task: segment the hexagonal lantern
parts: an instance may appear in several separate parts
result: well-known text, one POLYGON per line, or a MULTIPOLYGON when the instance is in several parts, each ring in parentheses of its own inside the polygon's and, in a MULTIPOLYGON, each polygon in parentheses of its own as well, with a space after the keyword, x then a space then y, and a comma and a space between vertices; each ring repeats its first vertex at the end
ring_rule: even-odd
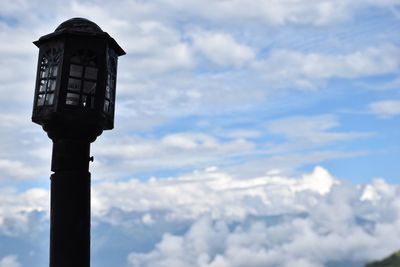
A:
POLYGON ((48 133, 55 128, 60 129, 59 124, 65 127, 95 129, 96 137, 104 130, 112 129, 114 125, 115 102, 117 67, 118 56, 125 55, 124 51, 110 35, 105 32, 96 24, 86 19, 80 18, 73 18, 59 25, 53 33, 43 36, 33 43, 40 49, 39 53, 36 84, 32 117, 32 121, 43 126, 48 133))

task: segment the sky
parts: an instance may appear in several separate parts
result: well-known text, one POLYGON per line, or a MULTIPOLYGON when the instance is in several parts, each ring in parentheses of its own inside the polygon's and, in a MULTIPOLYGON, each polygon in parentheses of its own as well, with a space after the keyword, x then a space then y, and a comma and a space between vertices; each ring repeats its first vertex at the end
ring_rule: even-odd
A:
POLYGON ((93 0, 2 0, 0 4, 0 212, 0 267, 38 267, 48 264, 49 228, 49 181, 52 143, 40 126, 31 122, 38 49, 32 42, 51 32, 65 20, 75 17, 89 18, 115 38, 127 54, 119 58, 118 69, 115 129, 103 133, 90 148, 95 159, 90 168, 92 176, 92 265, 99 267, 113 266, 130 267, 361 267, 365 262, 381 258, 400 248, 400 142, 400 0, 125 0, 115 1, 93 0))

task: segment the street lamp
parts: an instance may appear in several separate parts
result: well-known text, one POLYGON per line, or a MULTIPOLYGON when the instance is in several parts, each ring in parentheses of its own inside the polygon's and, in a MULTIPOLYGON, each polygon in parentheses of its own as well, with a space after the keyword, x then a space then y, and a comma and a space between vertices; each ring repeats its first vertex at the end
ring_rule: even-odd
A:
POLYGON ((50 230, 50 267, 90 267, 90 182, 89 161, 93 159, 90 155, 90 144, 105 130, 113 129, 114 125, 117 67, 118 57, 125 54, 124 50, 120 47, 114 39, 93 22, 82 18, 74 18, 61 23, 54 32, 44 36, 34 43, 39 49, 38 65, 32 117, 32 121, 42 126, 53 142, 51 171, 55 172, 51 176, 51 207, 50 230))

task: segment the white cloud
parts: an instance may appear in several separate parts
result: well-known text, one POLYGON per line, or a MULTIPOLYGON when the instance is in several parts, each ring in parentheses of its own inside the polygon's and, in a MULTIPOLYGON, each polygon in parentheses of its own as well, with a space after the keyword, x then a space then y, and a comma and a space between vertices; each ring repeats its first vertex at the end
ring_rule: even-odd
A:
POLYGON ((10 128, 15 129, 21 128, 27 126, 27 124, 23 115, 19 114, 2 113, 1 115, 0 113, 0 124, 4 127, 10 129, 10 128))
POLYGON ((10 255, 6 256, 1 259, 0 260, 0 267, 21 267, 21 265, 18 260, 18 257, 14 255, 10 255))
POLYGON ((151 214, 148 213, 142 216, 142 220, 143 224, 147 225, 151 225, 154 224, 155 220, 152 218, 151 214))
MULTIPOLYGON (((144 266, 178 266, 205 266, 209 267, 220 266, 238 267, 243 266, 255 267, 260 266, 274 266, 281 267, 292 266, 321 267, 333 262, 342 262, 342 266, 346 266, 343 262, 352 262, 357 265, 369 260, 384 256, 391 251, 398 248, 394 243, 389 244, 385 243, 387 230, 399 237, 399 232, 394 228, 399 226, 398 222, 392 225, 381 226, 388 229, 382 231, 378 229, 371 234, 361 227, 355 227, 345 233, 321 233, 316 230, 314 224, 306 219, 298 219, 276 226, 269 226, 261 222, 251 224, 250 227, 238 227, 230 230, 225 222, 221 221, 214 222, 204 217, 193 224, 187 233, 182 236, 165 234, 160 242, 155 246, 154 250, 148 253, 131 253, 128 257, 128 264, 133 267, 144 266)), ((339 220, 338 223, 348 223, 339 220)))
POLYGON ((158 21, 142 21, 136 25, 132 25, 131 28, 132 33, 136 35, 132 36, 133 42, 127 44, 126 49, 135 54, 148 54, 157 53, 159 49, 165 49, 165 47, 173 46, 180 42, 180 34, 173 28, 167 26, 158 21))
MULTIPOLYGON (((343 267, 345 262, 356 265, 385 256, 398 248, 400 235, 400 216, 399 187, 388 185, 382 186, 382 181, 377 181, 370 185, 356 188, 342 183, 333 184, 334 179, 324 169, 319 168, 302 180, 293 180, 281 177, 274 178, 254 179, 224 183, 213 180, 207 179, 202 182, 210 184, 208 190, 218 190, 218 196, 230 201, 216 203, 214 193, 208 192, 203 198, 189 189, 189 185, 183 190, 178 188, 182 185, 176 184, 156 195, 165 197, 174 190, 181 202, 171 203, 170 199, 164 202, 159 200, 153 195, 149 198, 158 203, 169 207, 178 206, 180 211, 187 215, 186 205, 190 206, 192 212, 199 207, 188 201, 188 194, 196 196, 197 202, 213 200, 208 209, 196 215, 190 228, 183 234, 164 234, 160 242, 156 244, 152 250, 146 253, 132 252, 127 259, 130 266, 135 267, 153 266, 158 267, 174 265, 175 266, 207 267, 272 266, 324 266, 335 263, 343 267), (232 223, 232 217, 228 214, 216 217, 214 211, 216 206, 229 210, 229 205, 233 205, 237 208, 247 202, 253 203, 245 210, 256 212, 242 217, 232 223), (312 186, 302 191, 301 186, 306 184, 315 185, 315 179, 321 179, 325 175, 330 182, 324 195, 320 195, 319 188, 315 192, 312 186), (382 197, 373 201, 361 197, 372 188, 379 191, 382 197), (269 220, 268 214, 282 215, 279 222, 269 220), (232 200, 243 198, 243 204, 232 200), (289 214, 297 214, 292 217, 284 217, 289 214), (298 185, 300 190, 295 193, 298 185), (301 210, 304 215, 298 215, 301 210), (274 208, 281 207, 280 211, 274 208), (279 200, 271 202, 274 198, 279 200), (230 191, 235 193, 230 196, 230 191)), ((160 182, 153 181, 151 186, 155 189, 160 182)), ((161 210, 158 205, 154 210, 161 210)), ((141 187, 138 191, 144 192, 141 187)), ((179 220, 177 216, 173 220, 179 220)))
POLYGON ((21 193, 19 193, 12 189, 2 188, 0 190, 0 235, 11 236, 18 236, 22 234, 34 234, 40 228, 46 226, 41 222, 48 220, 49 204, 49 192, 46 190, 37 188, 33 188, 21 193))
POLYGON ((244 218, 248 216, 260 216, 278 214, 285 212, 301 212, 307 209, 302 203, 296 202, 296 197, 303 192, 314 192, 315 194, 310 193, 310 197, 317 199, 319 195, 325 195, 330 191, 331 187, 338 183, 328 172, 321 167, 317 167, 311 174, 304 175, 301 179, 292 179, 279 176, 267 176, 243 179, 236 179, 225 173, 212 168, 202 172, 196 172, 176 178, 164 179, 151 179, 145 183, 135 180, 118 183, 102 183, 94 189, 94 200, 96 204, 94 212, 99 219, 115 206, 127 212, 137 211, 142 212, 150 212, 156 210, 166 211, 166 217, 175 220, 195 219, 205 215, 210 215, 213 219, 244 218))
POLYGON ((389 118, 393 117, 398 116, 400 115, 400 100, 382 100, 384 101, 379 101, 371 103, 369 106, 369 110, 375 115, 382 118, 389 118))
POLYGON ((29 179, 48 174, 48 164, 51 158, 47 157, 51 152, 51 148, 50 146, 51 141, 47 139, 46 134, 37 126, 30 122, 30 114, 28 114, 23 110, 16 110, 14 114, 13 109, 12 109, 0 115, 0 124, 3 126, 0 130, 0 135, 2 136, 0 144, 0 180, 11 180, 15 179, 20 180, 29 179), (48 149, 47 151, 43 152, 44 149, 48 149))
MULTIPOLYGON (((92 204, 93 228, 103 224, 112 225, 104 235, 118 229, 135 229, 140 225, 160 236, 154 239, 151 249, 146 252, 132 251, 128 257, 128 266, 188 266, 195 267, 244 266, 255 267, 268 265, 286 267, 297 263, 301 266, 325 266, 329 263, 347 261, 357 264, 382 257, 399 248, 400 234, 400 187, 386 183, 381 179, 364 186, 354 186, 338 180, 322 167, 316 167, 313 171, 296 178, 287 177, 272 173, 268 176, 235 178, 214 168, 167 179, 152 179, 145 181, 133 179, 123 182, 97 183, 93 185, 92 204), (181 231, 174 231, 165 225, 173 225, 181 231)), ((0 223, 1 235, 18 237, 35 233, 48 225, 48 191, 40 189, 33 189, 21 193, 3 189, 0 195, 0 223), (42 212, 39 217, 32 216, 36 212, 42 212)), ((148 238, 147 233, 134 232, 134 239, 139 243, 148 238)))
POLYGON ((34 177, 40 173, 40 170, 44 170, 41 168, 35 168, 30 166, 24 162, 6 159, 1 159, 0 157, 0 173, 2 177, 0 177, 0 179, 8 179, 12 178, 19 179, 25 179, 34 177))
POLYGON ((190 34, 194 43, 194 47, 202 53, 212 62, 218 65, 223 66, 229 66, 240 67, 250 62, 255 59, 255 52, 249 47, 239 43, 230 35, 226 33, 211 32, 200 30, 196 30, 190 34))
POLYGON ((121 38, 121 44, 127 52, 128 59, 121 59, 123 65, 125 70, 129 70, 128 73, 123 73, 126 79, 131 79, 140 73, 140 75, 145 77, 157 75, 161 73, 166 73, 178 70, 187 70, 192 68, 195 64, 195 60, 191 49, 188 44, 182 40, 180 32, 175 28, 156 20, 145 20, 136 22, 132 26, 127 22, 128 26, 121 38))
POLYGON ((332 54, 310 53, 305 53, 293 50, 283 50, 277 49, 271 51, 265 61, 259 61, 258 71, 264 71, 267 81, 276 83, 280 83, 284 86, 294 86, 303 89, 316 89, 317 82, 336 77, 341 78, 352 78, 389 73, 393 73, 399 69, 400 61, 396 56, 400 53, 399 47, 390 44, 386 44, 378 47, 369 47, 361 50, 346 54, 332 54))
POLYGON ((373 201, 378 202, 383 199, 381 198, 390 197, 390 198, 396 196, 396 190, 388 184, 382 179, 380 178, 376 178, 370 185, 366 185, 364 189, 363 195, 361 196, 361 200, 366 201, 373 201))

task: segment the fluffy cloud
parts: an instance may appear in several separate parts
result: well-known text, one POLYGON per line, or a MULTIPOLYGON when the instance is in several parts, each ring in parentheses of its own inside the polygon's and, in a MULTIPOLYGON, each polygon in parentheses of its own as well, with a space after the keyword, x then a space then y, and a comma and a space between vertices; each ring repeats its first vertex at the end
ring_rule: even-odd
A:
POLYGON ((1 259, 0 260, 0 267, 21 267, 21 265, 18 260, 18 257, 14 255, 8 255, 1 259))
MULTIPOLYGON (((92 192, 92 206, 95 253, 100 245, 107 249, 107 240, 112 240, 114 234, 124 231, 124 238, 132 243, 120 243, 121 248, 138 247, 126 255, 129 266, 175 266, 208 267, 263 266, 267 265, 283 267, 297 265, 308 267, 332 265, 337 266, 360 266, 367 261, 385 256, 400 246, 400 188, 378 179, 367 185, 355 186, 335 178, 324 168, 316 167, 313 171, 296 178, 286 177, 274 172, 262 177, 233 177, 215 168, 166 179, 153 178, 147 181, 133 179, 123 182, 95 183, 92 192), (144 241, 151 242, 147 250, 138 249, 144 241), (105 225, 110 225, 107 231, 98 232, 105 225)), ((22 193, 9 190, 1 192, 1 236, 15 237, 29 235, 44 229, 32 226, 47 225, 48 192, 40 189, 32 189, 22 193)))
MULTIPOLYGON (((399 247, 400 205, 398 197, 400 193, 399 188, 390 186, 379 180, 370 185, 356 189, 354 187, 339 183, 323 169, 318 168, 304 180, 292 180, 283 178, 255 179, 243 181, 241 186, 231 182, 232 186, 224 187, 214 181, 214 189, 218 191, 218 197, 228 199, 229 203, 215 203, 215 195, 208 193, 203 198, 188 189, 188 184, 182 192, 176 184, 173 191, 180 191, 180 211, 186 215, 201 209, 188 199, 186 193, 196 196, 198 202, 211 202, 205 212, 198 213, 189 229, 181 235, 165 233, 160 242, 148 253, 131 253, 128 258, 130 266, 191 266, 223 267, 228 266, 290 266, 297 265, 309 267, 331 264, 335 266, 361 266, 363 262, 384 256, 399 247), (254 213, 245 215, 238 222, 232 223, 232 214, 219 212, 220 216, 215 216, 214 208, 219 207, 228 210, 232 204, 237 210, 251 200, 254 213), (365 198, 366 191, 375 191, 374 200, 365 198), (323 183, 315 188, 307 186, 319 181, 323 183), (284 217, 285 214, 298 214, 292 217, 284 217), (267 215, 276 214, 275 221, 267 215), (280 200, 272 204, 270 200, 275 198, 280 200), (185 205, 191 206, 191 210, 184 210, 185 205), (242 203, 236 201, 232 203, 233 199, 242 199, 242 203), (230 191, 234 191, 234 195, 230 195, 230 191), (277 223, 276 218, 280 218, 277 223)), ((158 203, 170 207, 176 206, 167 195, 171 192, 172 188, 165 190, 164 194, 158 192, 158 196, 166 197, 166 202, 156 201, 158 203)), ((252 210, 249 206, 245 210, 252 210)), ((156 210, 162 209, 159 205, 156 210)), ((208 190, 213 190, 211 185, 208 190)))
POLYGON ((36 188, 30 189, 24 192, 19 193, 12 189, 2 188, 0 190, 0 202, 2 203, 0 207, 0 236, 19 236, 22 234, 34 234, 44 226, 42 223, 48 219, 49 194, 47 190, 36 188))
POLYGON ((255 53, 251 48, 241 44, 234 40, 233 37, 225 33, 218 33, 202 31, 195 31, 191 34, 194 43, 194 47, 202 53, 212 62, 218 65, 225 66, 231 66, 238 67, 242 66, 246 63, 250 62, 255 59, 255 53))
POLYGON ((181 40, 181 33, 174 28, 164 25, 158 21, 141 21, 129 27, 129 32, 125 33, 131 38, 124 47, 125 51, 129 51, 128 57, 133 57, 130 63, 127 67, 133 73, 138 72, 150 75, 179 70, 184 70, 192 68, 195 64, 193 54, 188 44, 181 40))
MULTIPOLYGON (((305 219, 297 219, 278 226, 270 226, 261 222, 251 224, 246 228, 239 227, 232 229, 225 223, 220 221, 214 222, 206 218, 195 222, 184 236, 180 236, 165 234, 153 251, 145 254, 131 253, 128 258, 129 265, 134 267, 143 266, 180 266, 234 267, 245 266, 275 266, 279 267, 300 266, 308 267, 332 265, 337 266, 359 266, 367 260, 381 257, 393 249, 399 248, 393 243, 384 245, 389 230, 399 238, 399 233, 395 230, 399 225, 399 221, 392 225, 386 225, 378 226, 376 231, 370 233, 361 227, 352 227, 345 233, 332 232, 328 233, 320 233, 315 228, 315 224, 305 219), (384 230, 379 228, 389 228, 384 230)), ((336 221, 340 223, 348 223, 341 221, 336 221)))
MULTIPOLYGON (((278 214, 283 211, 302 212, 306 208, 300 203, 294 203, 297 193, 308 191, 323 195, 330 191, 331 186, 336 183, 331 175, 324 169, 317 167, 312 174, 306 175, 299 180, 276 176, 259 177, 245 180, 235 179, 231 176, 214 168, 210 168, 205 171, 192 173, 181 177, 162 180, 152 179, 146 182, 134 180, 118 183, 103 183, 97 186, 94 192, 96 205, 94 210, 95 214, 104 214, 116 207, 127 212, 135 211, 148 212, 155 210, 166 211, 166 217, 175 220, 196 219, 208 213, 213 219, 230 218, 244 218, 252 215, 256 216, 278 214)), ((104 219, 109 218, 105 215, 104 219)))
POLYGON ((382 101, 378 101, 370 104, 369 106, 369 110, 375 115, 382 118, 389 118, 394 117, 400 115, 400 100, 384 100, 382 101))

